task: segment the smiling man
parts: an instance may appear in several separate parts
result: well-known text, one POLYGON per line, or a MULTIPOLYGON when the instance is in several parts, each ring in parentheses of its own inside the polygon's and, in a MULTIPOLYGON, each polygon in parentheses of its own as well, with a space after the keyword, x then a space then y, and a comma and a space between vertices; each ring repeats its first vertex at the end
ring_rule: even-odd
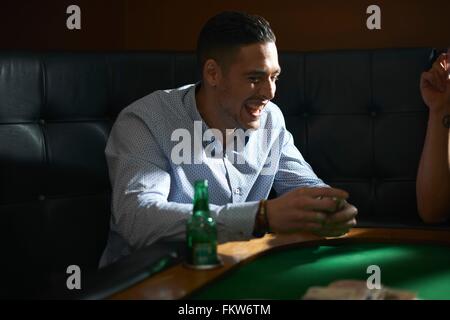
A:
POLYGON ((200 88, 197 94, 198 109, 204 120, 210 125, 223 131, 228 128, 259 129, 261 113, 269 101, 275 96, 276 82, 281 71, 278 62, 278 57, 275 42, 263 42, 245 45, 230 52, 231 56, 226 61, 213 53, 209 55, 203 54, 200 58, 200 62, 205 68, 203 75, 204 86, 200 88))
POLYGON ((269 230, 276 233, 306 231, 326 236, 338 236, 347 232, 355 223, 356 208, 345 201, 348 195, 345 191, 329 187, 317 177, 294 144, 292 136, 287 130, 281 110, 270 101, 275 95, 277 79, 281 72, 276 45, 276 38, 267 21, 261 17, 238 12, 223 12, 213 17, 205 24, 198 38, 197 55, 203 81, 176 89, 155 92, 135 102, 122 111, 112 129, 106 148, 106 154, 113 191, 111 226, 109 240, 100 264, 104 266, 137 249, 160 240, 184 239, 186 222, 192 212, 193 184, 197 179, 207 179, 210 192, 209 198, 211 214, 217 221, 219 242, 244 240, 265 235, 269 230), (273 187, 278 195, 276 199, 266 200, 273 187), (182 161, 173 159, 178 152, 182 161))

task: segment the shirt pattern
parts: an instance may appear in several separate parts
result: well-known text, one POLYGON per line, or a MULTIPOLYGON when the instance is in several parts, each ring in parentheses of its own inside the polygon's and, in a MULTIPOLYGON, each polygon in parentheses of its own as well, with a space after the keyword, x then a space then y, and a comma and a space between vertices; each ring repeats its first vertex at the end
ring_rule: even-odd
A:
POLYGON ((112 128, 105 151, 113 193, 109 240, 99 266, 105 266, 141 247, 152 244, 159 240, 182 240, 185 235, 185 224, 192 211, 195 179, 208 179, 211 215, 216 219, 219 242, 235 240, 246 240, 251 238, 259 200, 268 198, 272 186, 279 195, 299 187, 327 186, 315 174, 294 144, 292 136, 286 129, 282 113, 274 103, 269 102, 263 110, 260 119, 260 130, 248 130, 244 140, 238 135, 235 141, 235 147, 223 150, 220 140, 209 136, 206 142, 202 142, 202 134, 209 129, 196 108, 195 93, 196 85, 189 85, 176 89, 157 91, 138 100, 122 110, 112 128), (191 146, 191 154, 178 153, 191 160, 179 164, 173 161, 173 153, 182 142, 191 146), (172 136, 174 132, 189 134, 191 141, 172 136), (195 146, 196 141, 201 141, 200 149, 195 146))

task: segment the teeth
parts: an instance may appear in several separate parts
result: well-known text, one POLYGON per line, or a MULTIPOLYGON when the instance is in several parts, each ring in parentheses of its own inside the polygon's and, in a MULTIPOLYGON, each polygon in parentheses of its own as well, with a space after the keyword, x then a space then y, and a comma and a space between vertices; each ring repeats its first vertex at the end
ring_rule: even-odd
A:
POLYGON ((264 107, 265 106, 255 106, 247 105, 248 108, 252 110, 257 110, 261 111, 264 107))
POLYGON ((246 104, 246 108, 249 113, 254 117, 259 117, 261 114, 262 110, 263 110, 265 105, 261 105, 260 103, 256 104, 250 103, 248 104, 246 104))
POLYGON ((249 107, 248 109, 249 113, 253 116, 259 116, 261 114, 262 108, 254 107, 249 107))

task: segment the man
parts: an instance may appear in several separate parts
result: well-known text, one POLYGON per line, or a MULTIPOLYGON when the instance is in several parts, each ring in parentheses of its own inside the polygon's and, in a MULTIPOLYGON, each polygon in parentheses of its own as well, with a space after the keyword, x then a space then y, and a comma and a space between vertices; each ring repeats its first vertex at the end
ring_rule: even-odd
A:
POLYGON ((111 229, 109 240, 101 261, 102 267, 137 249, 163 239, 184 239, 185 224, 192 210, 194 180, 208 179, 211 214, 217 221, 219 241, 242 240, 264 235, 269 230, 276 233, 299 231, 310 231, 325 236, 338 236, 346 233, 355 223, 356 208, 345 201, 348 195, 345 191, 331 188, 318 178, 294 145, 292 135, 286 130, 283 116, 279 108, 269 101, 275 96, 276 82, 281 70, 279 65, 275 37, 267 21, 260 17, 236 12, 224 12, 210 19, 199 34, 197 53, 202 76, 202 82, 173 90, 157 91, 137 101, 122 111, 113 127, 106 149, 106 153, 113 190, 111 229), (281 197, 266 201, 272 186, 281 197), (344 200, 337 210, 337 198, 344 200))
POLYGON ((428 223, 437 223, 444 222, 450 215, 450 141, 449 137, 450 117, 450 83, 448 53, 441 55, 434 63, 430 70, 422 74, 420 85, 422 96, 429 109, 429 116, 426 136, 418 171, 416 192, 419 213, 423 220, 428 223))

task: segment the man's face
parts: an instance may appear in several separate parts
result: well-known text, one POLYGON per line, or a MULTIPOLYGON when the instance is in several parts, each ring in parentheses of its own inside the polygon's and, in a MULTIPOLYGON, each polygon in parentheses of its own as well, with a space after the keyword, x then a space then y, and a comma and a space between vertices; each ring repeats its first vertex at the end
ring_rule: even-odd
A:
POLYGON ((280 71, 276 46, 274 42, 267 42, 244 46, 239 49, 226 69, 221 68, 222 71, 216 88, 218 107, 218 114, 223 121, 223 125, 228 129, 240 128, 245 129, 258 129, 260 125, 260 116, 263 109, 268 102, 274 97, 276 89, 276 81, 280 71))

